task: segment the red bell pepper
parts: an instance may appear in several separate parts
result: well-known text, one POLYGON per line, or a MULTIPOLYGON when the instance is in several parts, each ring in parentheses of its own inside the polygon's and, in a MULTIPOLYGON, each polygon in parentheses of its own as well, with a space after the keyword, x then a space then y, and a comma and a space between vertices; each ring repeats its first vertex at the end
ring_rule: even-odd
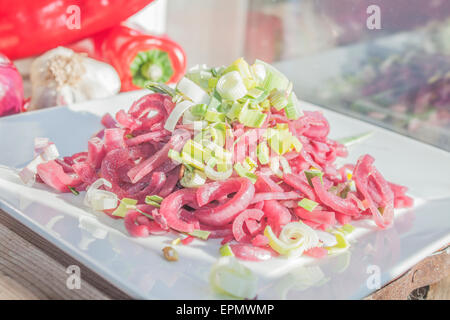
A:
POLYGON ((0 53, 0 117, 20 112, 25 102, 24 98, 24 94, 22 78, 16 67, 14 65, 7 57, 0 53))
POLYGON ((122 25, 119 25, 108 30, 103 31, 90 37, 68 46, 78 52, 85 52, 92 58, 104 61, 112 65, 118 73, 121 79, 122 85, 121 90, 126 91, 143 88, 148 80, 153 81, 167 83, 176 83, 184 75, 186 68, 186 57, 183 49, 175 42, 166 37, 149 35, 122 25))
POLYGON ((41 0, 37 1, 23 0, 1 0, 0 5, 0 50, 11 59, 16 59, 39 54, 61 45, 65 45, 86 37, 105 29, 111 28, 148 5, 153 0, 117 0, 113 1, 93 0, 41 0), (74 18, 79 12, 79 27, 73 24, 74 18))

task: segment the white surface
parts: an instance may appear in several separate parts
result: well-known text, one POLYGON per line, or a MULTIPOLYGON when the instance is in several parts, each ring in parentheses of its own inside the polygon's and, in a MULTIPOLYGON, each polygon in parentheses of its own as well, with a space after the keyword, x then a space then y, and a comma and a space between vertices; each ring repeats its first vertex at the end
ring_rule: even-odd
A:
MULTIPOLYGON (((82 204, 84 193, 79 196, 55 193, 42 184, 32 188, 24 186, 13 171, 3 166, 21 167, 32 159, 34 137, 48 137, 57 144, 62 157, 87 149, 87 139, 100 128, 100 116, 105 112, 113 113, 120 109, 129 107, 135 98, 143 95, 145 90, 120 95, 110 99, 93 101, 69 107, 54 108, 0 119, 0 183, 0 208, 86 265, 120 288, 136 298, 178 299, 202 299, 217 298, 208 286, 207 278, 211 266, 218 256, 219 241, 213 240, 205 242, 196 239, 190 246, 177 246, 180 257, 179 262, 171 263, 162 258, 161 249, 177 236, 155 236, 144 239, 133 239, 127 235, 121 221, 113 220, 105 215, 89 212, 82 204)), ((322 110, 332 126, 331 137, 338 138, 371 130, 376 132, 362 144, 351 147, 349 161, 354 162, 361 154, 370 153, 376 158, 376 165, 388 180, 409 186, 410 192, 416 199, 416 206, 412 209, 397 213, 394 227, 382 231, 375 228, 372 222, 361 222, 357 231, 351 237, 352 246, 349 252, 319 260, 304 258, 289 260, 279 258, 257 263, 246 263, 259 277, 258 299, 289 299, 362 298, 376 289, 366 285, 371 274, 367 272, 374 264, 381 271, 381 285, 400 275, 417 262, 450 242, 450 154, 410 139, 328 110, 322 110)), ((310 105, 305 105, 305 109, 318 109, 310 105)))
POLYGON ((167 0, 155 0, 135 14, 126 20, 126 24, 132 27, 137 27, 142 30, 153 34, 164 34, 166 31, 167 9, 167 0))

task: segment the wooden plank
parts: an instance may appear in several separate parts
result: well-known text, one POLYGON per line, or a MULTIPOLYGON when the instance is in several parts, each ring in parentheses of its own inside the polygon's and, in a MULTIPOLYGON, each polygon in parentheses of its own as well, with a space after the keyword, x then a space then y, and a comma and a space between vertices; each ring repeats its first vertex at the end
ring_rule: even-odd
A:
MULTIPOLYGON (((0 299, 129 299, 130 297, 52 244, 9 216, 4 212, 0 210, 0 299), (73 290, 67 289, 66 282, 68 275, 65 271, 69 265, 78 265, 81 270, 81 288, 73 290)), ((450 299, 450 254, 443 252, 423 260, 402 276, 392 282, 365 299, 405 299, 413 289, 423 286, 431 285, 426 299, 450 299)))
POLYGON ((126 299, 131 298, 95 273, 56 247, 52 244, 12 218, 0 209, 0 299, 126 299), (76 265, 80 267, 81 283, 81 289, 69 289, 66 285, 68 275, 65 270, 71 265, 76 265))
POLYGON ((401 276, 366 298, 370 300, 404 300, 408 299, 410 293, 414 290, 431 284, 438 283, 446 279, 450 274, 450 255, 445 249, 441 252, 430 256, 421 261, 401 276))
POLYGON ((426 299, 429 300, 450 300, 450 276, 447 276, 446 278, 439 282, 431 285, 430 286, 426 299))

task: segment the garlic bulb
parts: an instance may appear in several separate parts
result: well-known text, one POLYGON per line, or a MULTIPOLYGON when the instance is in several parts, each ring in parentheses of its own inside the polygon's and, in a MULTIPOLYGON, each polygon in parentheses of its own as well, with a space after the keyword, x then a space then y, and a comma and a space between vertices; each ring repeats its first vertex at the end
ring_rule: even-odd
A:
POLYGON ((62 47, 58 47, 47 52, 36 59, 32 62, 30 75, 32 86, 32 96, 29 109, 32 110, 50 107, 54 106, 71 104, 92 99, 103 98, 117 94, 120 90, 120 79, 115 69, 111 66, 105 63, 89 58, 85 55, 76 53, 70 49, 62 47))

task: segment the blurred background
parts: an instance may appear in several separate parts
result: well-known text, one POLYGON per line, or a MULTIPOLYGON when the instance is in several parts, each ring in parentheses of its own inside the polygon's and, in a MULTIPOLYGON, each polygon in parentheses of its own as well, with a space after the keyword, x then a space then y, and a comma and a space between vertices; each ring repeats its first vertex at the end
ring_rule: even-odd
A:
MULTIPOLYGON (((181 48, 177 51, 160 45, 163 54, 166 50, 173 66, 173 73, 164 79, 169 83, 174 82, 176 74, 198 64, 206 64, 212 66, 229 64, 241 55, 251 63, 256 58, 272 63, 291 79, 299 98, 376 124, 450 151, 450 1, 445 0, 213 0, 154 0, 142 5, 127 17, 115 23, 124 24, 144 34, 171 40, 181 48), (181 55, 186 58, 177 62, 181 55)), ((18 69, 24 81, 24 99, 34 94, 31 74, 32 64, 38 54, 10 57, 18 69)), ((116 69, 122 82, 121 92, 140 88, 132 73, 132 84, 124 84, 124 71, 118 70, 127 61, 125 57, 116 61, 88 52, 88 56, 110 64, 116 69)), ((165 66, 163 62, 154 67, 145 62, 166 59, 160 55, 149 57, 140 65, 140 74, 160 75, 165 66)), ((0 28, 0 53, 7 43, 4 28, 0 28)), ((84 52, 80 48, 71 44, 73 51, 84 52)), ((83 31, 83 7, 81 6, 81 27, 83 31)), ((76 37, 77 42, 91 34, 76 37)), ((4 7, 6 1, 0 1, 0 7, 4 7)), ((60 39, 60 45, 70 45, 60 39)), ((99 1, 107 4, 115 1, 99 1)), ((27 46, 27 42, 22 42, 20 46, 27 46)), ((98 27, 93 34, 102 30, 98 27)), ((0 9, 2 15, 7 11, 0 9)), ((129 65, 137 63, 136 59, 129 65)))

